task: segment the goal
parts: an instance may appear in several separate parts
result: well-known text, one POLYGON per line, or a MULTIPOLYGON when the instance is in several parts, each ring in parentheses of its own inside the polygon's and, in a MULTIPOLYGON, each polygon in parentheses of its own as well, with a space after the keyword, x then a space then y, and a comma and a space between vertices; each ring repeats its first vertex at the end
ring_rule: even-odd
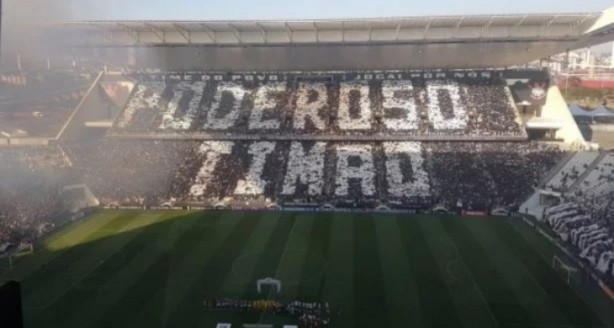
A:
POLYGON ((575 267, 566 263, 561 259, 557 256, 555 255, 553 258, 552 262, 552 266, 554 270, 558 273, 562 275, 562 276, 568 284, 570 284, 572 278, 577 279, 576 275, 577 275, 578 271, 579 270, 575 267))
POLYGON ((33 244, 27 243, 29 244, 22 244, 18 247, 16 251, 12 253, 9 257, 9 265, 10 269, 12 269, 16 260, 24 256, 30 255, 34 252, 34 248, 33 244))

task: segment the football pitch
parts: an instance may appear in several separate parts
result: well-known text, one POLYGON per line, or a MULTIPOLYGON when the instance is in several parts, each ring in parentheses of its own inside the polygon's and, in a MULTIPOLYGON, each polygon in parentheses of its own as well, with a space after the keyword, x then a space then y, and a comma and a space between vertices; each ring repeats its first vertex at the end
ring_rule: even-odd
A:
POLYGON ((331 309, 331 327, 611 327, 614 305, 600 300, 597 292, 570 287, 551 266, 551 245, 522 223, 503 219, 475 219, 441 216, 325 213, 126 211, 101 211, 61 229, 36 246, 34 254, 20 258, 12 269, 1 263, 0 280, 16 279, 21 281, 26 327, 193 327, 214 328, 218 322, 228 322, 239 328, 244 323, 296 324, 295 318, 256 313, 206 310, 203 300, 215 298, 251 299, 272 298, 282 301, 329 302, 331 309), (260 296, 256 290, 256 280, 272 276, 283 281, 280 295, 269 290, 260 296))

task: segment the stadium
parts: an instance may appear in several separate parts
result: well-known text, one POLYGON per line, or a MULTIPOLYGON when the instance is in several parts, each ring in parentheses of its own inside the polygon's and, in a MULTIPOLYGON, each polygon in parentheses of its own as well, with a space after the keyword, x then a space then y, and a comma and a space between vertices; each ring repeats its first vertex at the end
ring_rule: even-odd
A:
POLYGON ((603 12, 275 21, 73 21, 49 23, 32 37, 58 41, 44 50, 44 60, 16 53, 4 58, 0 79, 0 284, 0 316, 12 327, 614 327, 614 153, 585 140, 555 80, 545 65, 530 68, 528 63, 571 50, 614 41, 614 7, 603 12))

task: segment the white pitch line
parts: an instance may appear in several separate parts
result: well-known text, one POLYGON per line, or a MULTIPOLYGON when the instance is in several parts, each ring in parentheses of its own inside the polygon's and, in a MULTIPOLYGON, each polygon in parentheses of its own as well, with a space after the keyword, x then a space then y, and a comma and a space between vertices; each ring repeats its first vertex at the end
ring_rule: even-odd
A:
POLYGON ((456 283, 460 283, 461 282, 459 278, 454 274, 451 272, 450 267, 453 264, 459 261, 460 258, 458 257, 449 261, 447 265, 446 266, 446 270, 447 272, 450 276, 456 283))
MULTIPOLYGON (((538 254, 540 258, 548 264, 547 266, 550 268, 549 259, 546 259, 542 253, 534 246, 520 230, 516 227, 514 223, 507 222, 507 224, 512 226, 515 231, 520 235, 521 235, 525 243, 529 244, 534 251, 538 254)), ((603 323, 607 323, 607 320, 604 319, 599 312, 594 309, 591 305, 592 304, 581 295, 579 291, 577 291, 574 284, 567 284, 570 288, 588 307, 590 309, 601 319, 603 323)), ((560 277, 560 276, 555 270, 555 274, 560 277)), ((543 291, 543 287, 537 282, 542 289, 543 291)), ((561 253, 555 250, 555 252, 560 254, 561 253)), ((526 223, 521 223, 524 224, 526 223)))
MULTIPOLYGON (((278 278, 277 277, 281 268, 281 265, 287 253, 288 249, 288 245, 293 233, 296 226, 296 217, 295 215, 293 224, 290 232, 289 233, 288 238, 285 243, 284 245, 284 249, 280 258, 276 271, 275 276, 274 278, 278 278)), ((258 323, 261 323, 263 318, 265 314, 265 312, 263 312, 259 318, 258 323)), ((270 290, 266 298, 268 298, 267 299, 271 297, 272 290, 270 290)), ((285 219, 282 217, 280 217, 280 219, 285 219)))
POLYGON ((495 326, 499 327, 500 325, 499 321, 496 318, 485 297, 482 292, 477 285, 477 283, 472 273, 469 269, 455 243, 444 229, 443 229, 451 243, 450 243, 455 250, 457 254, 460 261, 471 279, 474 288, 484 303, 495 325, 495 326))

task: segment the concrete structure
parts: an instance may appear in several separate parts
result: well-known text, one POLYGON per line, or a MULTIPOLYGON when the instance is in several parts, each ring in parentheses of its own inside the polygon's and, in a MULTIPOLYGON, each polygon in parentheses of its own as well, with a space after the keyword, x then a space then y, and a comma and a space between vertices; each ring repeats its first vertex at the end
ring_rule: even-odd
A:
POLYGON ((366 19, 292 21, 96 21, 59 23, 46 27, 46 37, 64 42, 49 50, 52 55, 86 57, 113 65, 168 70, 259 70, 303 70, 408 69, 504 67, 523 64, 547 56, 614 40, 614 7, 600 13, 501 15, 445 16, 366 19))
POLYGON ((556 138, 563 140, 568 144, 583 145, 585 142, 584 138, 569 109, 563 97, 559 88, 555 85, 551 85, 547 94, 546 102, 542 108, 541 118, 555 123, 559 128, 556 132, 556 138))

